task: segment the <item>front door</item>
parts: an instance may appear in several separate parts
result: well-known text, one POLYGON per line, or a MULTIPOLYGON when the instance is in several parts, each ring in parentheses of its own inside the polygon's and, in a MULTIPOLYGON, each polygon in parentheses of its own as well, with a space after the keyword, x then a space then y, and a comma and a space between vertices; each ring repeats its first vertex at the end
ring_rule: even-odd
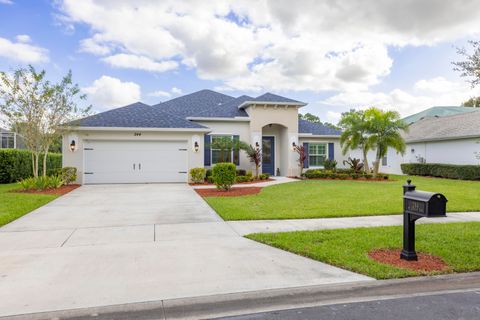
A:
POLYGON ((274 137, 272 136, 266 136, 262 137, 262 171, 263 173, 267 173, 274 177, 275 173, 275 148, 274 137))

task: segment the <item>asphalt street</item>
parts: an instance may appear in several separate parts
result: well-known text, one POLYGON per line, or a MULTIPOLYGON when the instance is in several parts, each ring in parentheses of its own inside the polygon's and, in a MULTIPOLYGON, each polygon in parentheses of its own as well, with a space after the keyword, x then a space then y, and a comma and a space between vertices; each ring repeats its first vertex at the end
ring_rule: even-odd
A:
POLYGON ((239 316, 231 317, 217 318, 217 320, 318 320, 401 320, 416 320, 420 319, 425 320, 476 320, 480 319, 480 290, 467 292, 442 294, 404 298, 372 301, 346 304, 340 304, 324 306, 277 311, 239 316))

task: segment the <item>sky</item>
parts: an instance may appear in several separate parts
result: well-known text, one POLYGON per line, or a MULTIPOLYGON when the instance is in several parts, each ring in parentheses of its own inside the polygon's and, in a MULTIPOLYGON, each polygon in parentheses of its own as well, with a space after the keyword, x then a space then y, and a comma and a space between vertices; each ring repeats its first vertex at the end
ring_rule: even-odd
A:
POLYGON ((209 89, 233 96, 247 95, 256 96, 270 92, 309 103, 300 112, 317 114, 323 121, 336 123, 342 113, 352 108, 378 107, 397 111, 406 116, 433 106, 455 106, 471 97, 480 95, 480 88, 472 88, 453 68, 451 62, 463 59, 456 52, 459 47, 468 47, 468 40, 480 40, 480 1, 408 0, 323 1, 309 0, 208 1, 82 0, 0 0, 0 70, 9 72, 30 63, 38 69, 45 69, 50 80, 57 81, 70 70, 96 113, 138 101, 153 104, 203 89, 209 89))

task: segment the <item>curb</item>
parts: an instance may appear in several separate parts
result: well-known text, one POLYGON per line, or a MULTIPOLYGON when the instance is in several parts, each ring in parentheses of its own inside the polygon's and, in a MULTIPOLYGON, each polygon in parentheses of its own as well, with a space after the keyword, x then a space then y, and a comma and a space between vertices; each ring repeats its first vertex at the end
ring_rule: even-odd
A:
POLYGON ((24 320, 63 319, 94 319, 98 320, 117 319, 178 319, 208 319, 229 316, 316 306, 390 299, 406 297, 431 295, 441 293, 480 290, 480 272, 387 280, 378 280, 330 285, 323 285, 247 292, 197 297, 163 300, 98 307, 56 311, 5 317, 0 317, 0 319, 24 320))

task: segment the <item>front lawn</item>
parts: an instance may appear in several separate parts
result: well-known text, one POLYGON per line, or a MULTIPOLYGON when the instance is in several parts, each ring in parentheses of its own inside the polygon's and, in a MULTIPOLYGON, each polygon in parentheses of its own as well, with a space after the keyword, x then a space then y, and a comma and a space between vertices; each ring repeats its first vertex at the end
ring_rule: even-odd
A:
POLYGON ((37 208, 42 206, 58 197, 58 195, 43 195, 23 193, 19 193, 9 192, 19 188, 18 184, 0 184, 0 227, 26 214, 37 208))
MULTIPOLYGON (((413 276, 429 273, 411 271, 376 262, 366 255, 373 249, 388 248, 402 248, 402 226, 388 227, 343 229, 312 231, 305 231, 282 233, 275 233, 253 234, 246 237, 294 253, 359 273, 379 279, 383 279, 413 276)), ((480 222, 472 222, 468 223, 458 223, 417 225, 416 230, 416 252, 428 253, 442 258, 451 268, 452 272, 468 272, 480 270, 480 222)))
MULTIPOLYGON (((402 185, 407 181, 407 176, 391 176, 395 181, 382 181, 378 182, 370 181, 338 180, 309 180, 283 184, 263 188, 261 192, 256 195, 237 197, 207 197, 206 200, 224 220, 290 219, 319 218, 377 215, 400 214, 402 210, 402 185)), ((447 210, 451 212, 470 211, 480 211, 480 202, 478 198, 480 191, 480 181, 467 181, 420 177, 410 177, 419 190, 442 192, 448 198, 447 210)))

